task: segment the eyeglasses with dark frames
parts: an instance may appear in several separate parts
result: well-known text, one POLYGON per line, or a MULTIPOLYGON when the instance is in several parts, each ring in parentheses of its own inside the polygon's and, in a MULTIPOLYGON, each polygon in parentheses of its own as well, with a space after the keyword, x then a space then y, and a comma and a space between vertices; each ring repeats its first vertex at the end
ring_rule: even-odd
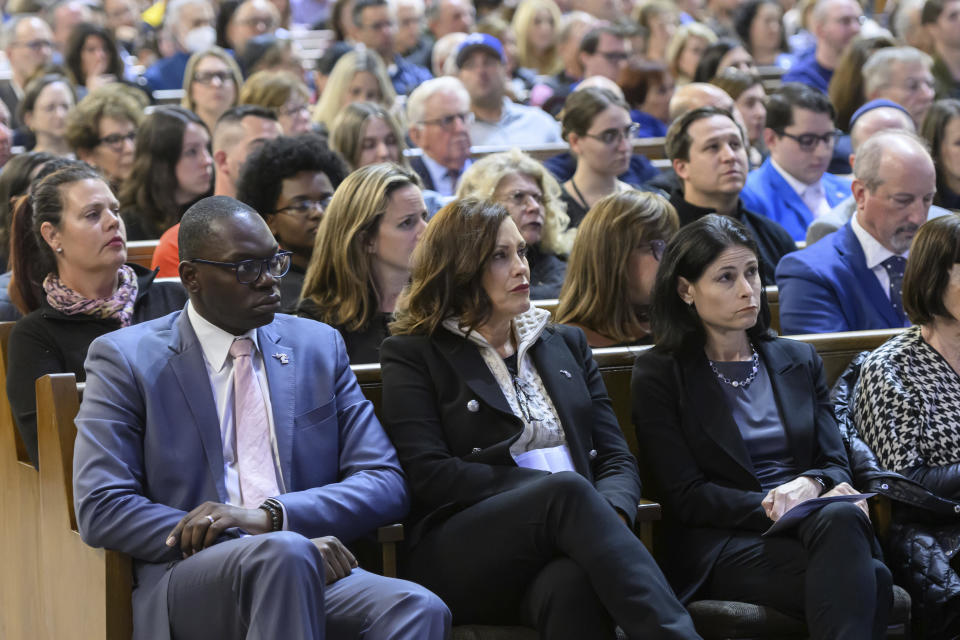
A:
POLYGON ((302 218, 307 216, 313 211, 319 210, 322 213, 328 208, 333 196, 329 195, 320 200, 308 199, 298 200, 284 207, 275 210, 274 213, 288 213, 302 218))
POLYGON ((781 131, 776 132, 779 136, 786 137, 795 141, 802 151, 813 151, 820 142, 828 146, 833 146, 836 141, 842 133, 838 128, 833 131, 822 135, 807 133, 797 136, 781 131))
POLYGON ((626 62, 629 58, 630 54, 623 52, 609 52, 597 51, 596 54, 602 56, 608 63, 616 65, 626 62))
POLYGON ((251 284, 257 281, 262 274, 265 265, 269 274, 275 278, 280 278, 287 274, 290 268, 292 252, 286 251, 280 251, 274 255, 266 258, 249 259, 236 262, 221 262, 202 259, 190 259, 186 262, 212 265, 235 270, 237 279, 240 284, 251 284))
POLYGON ((98 140, 98 144, 105 145, 115 150, 120 150, 125 141, 134 142, 136 137, 136 131, 131 131, 125 134, 116 133, 105 136, 98 140))
POLYGON ((587 133, 583 136, 597 140, 609 146, 620 143, 621 140, 629 140, 634 137, 639 128, 638 123, 633 123, 621 129, 617 128, 607 129, 598 134, 591 134, 587 133))

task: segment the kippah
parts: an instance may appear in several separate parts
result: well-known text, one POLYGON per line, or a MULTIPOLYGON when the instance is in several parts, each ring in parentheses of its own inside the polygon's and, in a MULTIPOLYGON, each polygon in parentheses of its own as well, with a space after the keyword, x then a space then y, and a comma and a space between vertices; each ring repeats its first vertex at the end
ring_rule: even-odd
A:
POLYGON ((875 99, 866 103, 856 110, 850 119, 849 128, 852 129, 855 123, 861 116, 874 109, 886 107, 898 109, 912 119, 911 113, 901 105, 888 99, 875 99))

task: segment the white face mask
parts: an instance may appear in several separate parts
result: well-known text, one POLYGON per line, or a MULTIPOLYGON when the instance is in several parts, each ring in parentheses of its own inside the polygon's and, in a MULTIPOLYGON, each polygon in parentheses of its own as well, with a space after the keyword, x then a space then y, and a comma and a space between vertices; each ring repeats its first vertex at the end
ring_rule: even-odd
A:
POLYGON ((213 46, 216 41, 216 32, 214 28, 210 26, 202 26, 190 30, 183 39, 183 46, 191 53, 203 50, 213 46))

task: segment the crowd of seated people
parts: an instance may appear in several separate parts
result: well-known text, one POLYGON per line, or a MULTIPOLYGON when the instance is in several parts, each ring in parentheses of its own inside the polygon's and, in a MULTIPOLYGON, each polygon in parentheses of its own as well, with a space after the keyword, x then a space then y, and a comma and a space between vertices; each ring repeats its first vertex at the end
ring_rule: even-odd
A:
POLYGON ((764 605, 795 619, 816 639, 884 638, 896 583, 910 590, 919 637, 945 640, 959 633, 960 581, 948 540, 960 519, 921 521, 914 506, 894 510, 894 535, 876 538, 835 418, 816 351, 773 335, 764 287, 776 287, 782 336, 888 329, 905 331, 868 358, 851 397, 851 424, 881 469, 960 512, 951 421, 955 397, 960 142, 960 0, 896 0, 886 7, 853 0, 709 0, 530 0, 498 4, 474 0, 62 0, 48 7, 22 0, 6 5, 0 36, 0 318, 16 320, 6 356, 9 406, 31 462, 38 465, 36 378, 70 372, 87 384, 80 413, 75 475, 77 523, 86 541, 135 558, 134 629, 168 625, 171 637, 443 638, 452 624, 526 626, 550 638, 698 638, 687 604, 704 598, 764 605), (591 349, 648 346, 633 368, 633 425, 618 424, 591 349), (359 569, 352 544, 393 521, 406 524, 400 581, 359 569), (664 510, 656 559, 633 532, 642 478, 664 510), (947 560, 910 574, 902 560, 916 537, 935 538, 947 560), (349 365, 378 366, 384 402, 375 416, 349 365), (819 497, 838 497, 786 532, 762 535, 792 508, 819 497), (145 247, 151 268, 126 259, 145 247), (947 585, 935 598, 927 588, 931 579, 947 585))

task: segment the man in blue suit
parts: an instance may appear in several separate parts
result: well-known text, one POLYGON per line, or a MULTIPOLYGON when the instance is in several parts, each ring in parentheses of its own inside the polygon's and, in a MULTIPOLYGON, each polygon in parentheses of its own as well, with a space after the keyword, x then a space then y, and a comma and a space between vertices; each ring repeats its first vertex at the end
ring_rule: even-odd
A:
POLYGON ((91 344, 86 365, 87 385, 77 422, 74 483, 79 530, 87 543, 125 552, 134 558, 136 585, 133 595, 134 638, 406 638, 445 638, 450 613, 438 598, 418 585, 363 572, 345 544, 407 514, 408 496, 395 452, 351 372, 342 339, 334 329, 318 323, 279 314, 278 282, 290 264, 257 212, 230 197, 218 196, 201 200, 183 216, 179 233, 180 275, 191 299, 184 311, 107 335, 91 344))
POLYGON ((829 213, 831 209, 850 195, 850 181, 827 173, 836 140, 835 111, 826 94, 801 84, 793 83, 784 85, 769 97, 764 142, 771 153, 758 170, 750 172, 741 196, 747 208, 775 220, 797 241, 804 240, 807 228, 814 219, 829 213))
POLYGON ((906 259, 913 236, 926 219, 936 190, 935 167, 922 142, 914 134, 903 131, 886 131, 874 135, 858 149, 854 166, 855 179, 852 186, 857 210, 848 223, 808 248, 786 255, 777 266, 776 279, 779 289, 781 330, 786 335, 903 327, 909 324, 902 307, 901 288, 906 259))

